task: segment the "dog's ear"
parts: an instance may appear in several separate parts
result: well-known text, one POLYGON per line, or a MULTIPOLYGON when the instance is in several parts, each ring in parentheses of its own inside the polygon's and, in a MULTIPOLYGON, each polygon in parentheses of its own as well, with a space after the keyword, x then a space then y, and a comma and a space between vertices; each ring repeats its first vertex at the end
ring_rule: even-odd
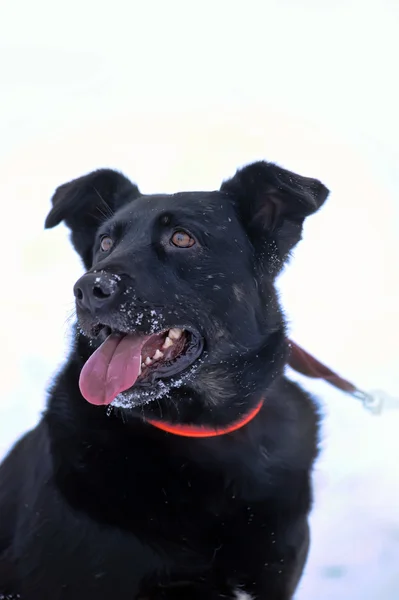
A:
POLYGON ((292 249, 301 238, 303 222, 305 218, 318 210, 327 198, 329 191, 320 181, 293 173, 274 164, 261 161, 247 166, 237 171, 234 177, 224 182, 221 187, 221 191, 229 194, 233 198, 240 217, 256 249, 265 251, 265 243, 270 256, 269 267, 269 272, 276 274, 280 269, 292 249))
POLYGON ((53 228, 63 220, 71 231, 71 239, 86 268, 90 268, 92 261, 92 250, 96 232, 101 223, 108 219, 122 206, 140 195, 139 188, 119 172, 109 169, 100 169, 64 184, 57 188, 52 198, 53 207, 46 218, 45 228, 53 228))

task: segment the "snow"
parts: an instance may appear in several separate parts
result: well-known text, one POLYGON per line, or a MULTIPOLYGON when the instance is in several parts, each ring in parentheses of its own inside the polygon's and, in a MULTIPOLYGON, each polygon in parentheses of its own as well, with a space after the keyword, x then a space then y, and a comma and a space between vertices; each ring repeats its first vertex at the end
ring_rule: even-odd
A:
MULTIPOLYGON (((136 181, 144 193, 218 187, 240 165, 263 157, 325 182, 332 192, 323 209, 306 223, 304 239, 278 283, 294 341, 365 390, 377 388, 399 398, 398 337, 399 284, 397 267, 399 214, 398 191, 399 89, 392 74, 396 72, 398 4, 377 2, 324 3, 252 2, 259 18, 250 17, 250 27, 243 24, 244 13, 231 4, 203 2, 195 17, 196 29, 187 30, 180 7, 175 0, 159 6, 156 20, 149 5, 121 19, 118 10, 128 10, 120 0, 112 7, 119 26, 110 27, 110 11, 100 12, 92 0, 83 5, 71 0, 56 29, 38 15, 52 15, 53 5, 47 0, 25 3, 23 20, 19 3, 7 5, 7 18, 0 18, 1 53, 0 174, 2 265, 2 343, 1 351, 2 399, 0 407, 0 454, 4 454, 16 438, 37 422, 44 405, 44 391, 67 354, 73 301, 72 286, 82 271, 63 227, 42 231, 52 192, 60 184, 100 166, 117 168, 136 181), (96 7, 96 27, 89 26, 96 7)), ((296 600, 381 600, 396 600, 399 596, 399 471, 399 409, 372 416, 355 400, 322 383, 297 377, 319 398, 324 415, 322 453, 315 472, 315 506, 312 516, 312 550, 296 600)))

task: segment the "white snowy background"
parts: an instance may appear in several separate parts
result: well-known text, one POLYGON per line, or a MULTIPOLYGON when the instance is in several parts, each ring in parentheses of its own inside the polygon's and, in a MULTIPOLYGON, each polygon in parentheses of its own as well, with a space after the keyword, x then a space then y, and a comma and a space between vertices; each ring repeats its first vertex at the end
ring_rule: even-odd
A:
MULTIPOLYGON (((304 239, 279 283, 293 339, 363 389, 381 388, 399 398, 398 340, 399 122, 398 56, 399 4, 393 0, 277 1, 247 2, 105 1, 66 2, 4 0, 0 5, 0 138, 1 348, 0 455, 4 454, 16 438, 37 422, 45 402, 45 388, 65 357, 68 342, 69 318, 73 305, 72 286, 82 269, 68 242, 66 229, 42 231, 51 195, 57 185, 97 167, 108 166, 122 170, 146 192, 217 188, 238 166, 263 157, 303 174, 321 178, 332 191, 324 209, 306 223, 304 239)), ((297 600, 395 600, 399 599, 399 409, 373 418, 355 400, 322 383, 302 379, 307 388, 318 395, 324 414, 322 453, 315 472, 315 508, 312 514, 313 543, 310 557, 297 600)))

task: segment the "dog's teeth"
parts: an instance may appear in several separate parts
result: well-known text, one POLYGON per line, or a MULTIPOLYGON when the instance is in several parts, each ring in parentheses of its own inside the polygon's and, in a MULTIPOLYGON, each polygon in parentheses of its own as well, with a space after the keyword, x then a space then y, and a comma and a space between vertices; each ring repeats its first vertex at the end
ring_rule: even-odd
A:
POLYGON ((164 343, 162 347, 164 349, 166 349, 172 346, 174 342, 173 341, 169 336, 167 336, 164 343))
POLYGON ((145 360, 145 365, 147 366, 151 365, 153 361, 152 360, 150 357, 147 357, 145 360))
POLYGON ((168 337, 172 339, 172 340, 176 340, 180 338, 182 336, 183 332, 181 329, 177 328, 173 328, 169 330, 168 337))
POLYGON ((162 358, 163 358, 164 354, 163 352, 162 352, 158 349, 157 349, 153 357, 153 360, 158 360, 162 358))
POLYGON ((141 362, 139 370, 139 375, 141 375, 142 371, 142 367, 143 365, 141 362))

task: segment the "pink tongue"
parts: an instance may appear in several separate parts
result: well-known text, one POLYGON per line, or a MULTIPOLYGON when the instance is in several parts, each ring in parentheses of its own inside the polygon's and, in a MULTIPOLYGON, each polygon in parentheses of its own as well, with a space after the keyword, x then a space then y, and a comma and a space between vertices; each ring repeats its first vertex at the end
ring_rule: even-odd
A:
POLYGON ((139 376, 141 359, 141 349, 148 338, 129 335, 123 335, 111 334, 93 354, 85 364, 80 374, 79 385, 83 397, 89 402, 96 405, 109 405, 119 393, 132 387, 139 376))

